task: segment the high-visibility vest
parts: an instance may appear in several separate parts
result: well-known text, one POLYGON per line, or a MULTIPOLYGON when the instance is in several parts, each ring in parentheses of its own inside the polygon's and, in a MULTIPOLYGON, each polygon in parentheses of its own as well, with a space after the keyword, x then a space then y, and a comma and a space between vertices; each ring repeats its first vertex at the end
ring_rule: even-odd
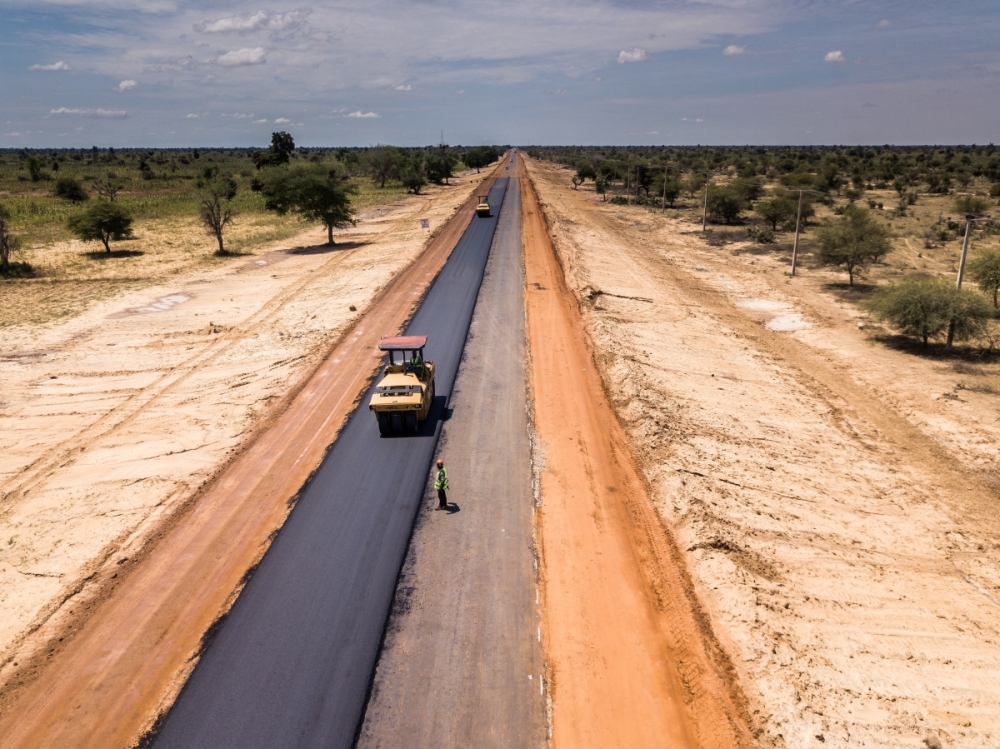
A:
POLYGON ((445 468, 441 467, 436 472, 435 482, 434 486, 436 490, 444 489, 448 489, 448 476, 445 468))

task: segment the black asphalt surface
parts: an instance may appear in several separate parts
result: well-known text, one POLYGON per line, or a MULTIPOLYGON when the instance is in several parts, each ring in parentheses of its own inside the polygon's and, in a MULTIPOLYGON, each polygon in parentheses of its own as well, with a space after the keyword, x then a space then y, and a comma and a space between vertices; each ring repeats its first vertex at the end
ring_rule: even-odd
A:
POLYGON ((450 470, 449 511, 439 513, 433 491, 428 492, 418 517, 400 579, 357 749, 472 749, 540 749, 546 746, 547 724, 533 536, 534 502, 528 412, 523 260, 518 179, 510 181, 452 398, 453 415, 444 425, 437 452, 450 470))
POLYGON ((345 427, 227 617, 223 621, 154 740, 155 749, 348 749, 355 739, 406 548, 431 467, 431 462, 462 354, 508 181, 504 176, 490 191, 489 203, 497 208, 492 218, 473 218, 405 333, 429 336, 425 357, 437 364, 435 404, 418 437, 380 438, 374 416, 368 411, 369 392, 345 427))

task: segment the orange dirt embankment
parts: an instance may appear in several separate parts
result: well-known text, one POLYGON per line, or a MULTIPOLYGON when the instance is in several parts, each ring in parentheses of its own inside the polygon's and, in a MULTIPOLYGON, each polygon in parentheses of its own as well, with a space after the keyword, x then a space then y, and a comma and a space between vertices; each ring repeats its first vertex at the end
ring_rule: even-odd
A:
POLYGON ((628 440, 609 405, 587 341, 575 296, 568 290, 530 179, 523 167, 520 171, 527 293, 526 298, 541 496, 537 535, 540 552, 544 643, 551 689, 553 746, 576 749, 620 747, 702 747, 709 749, 751 746, 740 688, 697 603, 682 558, 665 529, 660 524, 632 458, 628 440))
POLYGON ((293 505, 296 494, 317 467, 381 361, 375 346, 380 335, 399 331, 450 254, 472 214, 477 200, 472 196, 412 264, 389 285, 367 313, 351 329, 271 426, 221 474, 184 516, 177 519, 141 561, 129 560, 116 587, 34 657, 8 686, 0 705, 0 735, 5 749, 48 747, 108 749, 131 747, 171 704, 197 661, 202 641, 211 624, 233 604, 248 570, 258 562, 293 505))

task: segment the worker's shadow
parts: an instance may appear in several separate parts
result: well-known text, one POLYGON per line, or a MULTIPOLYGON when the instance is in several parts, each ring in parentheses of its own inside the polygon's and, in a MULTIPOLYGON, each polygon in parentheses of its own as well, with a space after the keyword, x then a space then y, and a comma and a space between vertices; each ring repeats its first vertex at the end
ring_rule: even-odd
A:
POLYGON ((456 503, 452 502, 448 502, 445 508, 443 508, 446 513, 450 514, 454 514, 460 512, 461 510, 460 506, 456 503))

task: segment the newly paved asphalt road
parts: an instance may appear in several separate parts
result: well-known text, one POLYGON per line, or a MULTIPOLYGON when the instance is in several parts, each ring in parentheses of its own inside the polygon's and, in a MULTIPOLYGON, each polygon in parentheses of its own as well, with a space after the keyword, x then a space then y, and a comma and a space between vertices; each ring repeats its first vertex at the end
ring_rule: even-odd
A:
POLYGON ((357 749, 441 749, 473 747, 480 749, 540 749, 546 744, 546 715, 533 548, 533 491, 528 428, 520 200, 517 179, 511 179, 451 402, 454 412, 444 427, 438 450, 450 472, 449 512, 436 512, 437 499, 429 493, 419 515, 402 574, 357 749))
MULTIPOLYGON (((429 336, 426 357, 438 364, 436 404, 418 437, 380 438, 366 395, 359 410, 352 416, 231 611, 221 625, 154 740, 156 749, 347 749, 354 742, 402 561, 425 486, 447 403, 462 354, 498 218, 474 218, 405 332, 429 336)), ((501 206, 508 180, 503 176, 490 191, 490 205, 501 206)))

